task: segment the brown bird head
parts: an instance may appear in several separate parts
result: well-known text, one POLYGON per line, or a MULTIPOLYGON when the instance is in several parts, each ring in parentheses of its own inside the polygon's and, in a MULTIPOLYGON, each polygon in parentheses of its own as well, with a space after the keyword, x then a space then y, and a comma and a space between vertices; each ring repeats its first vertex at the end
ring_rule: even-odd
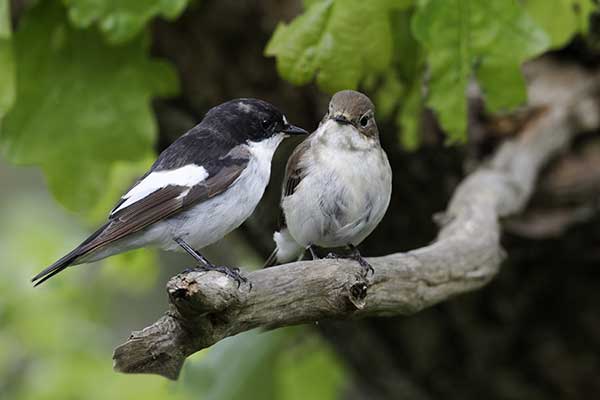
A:
POLYGON ((352 125, 362 134, 368 137, 378 137, 378 130, 374 116, 375 107, 371 100, 365 94, 352 90, 343 90, 335 94, 332 98, 329 104, 329 110, 324 120, 331 119, 340 124, 348 124, 352 125))

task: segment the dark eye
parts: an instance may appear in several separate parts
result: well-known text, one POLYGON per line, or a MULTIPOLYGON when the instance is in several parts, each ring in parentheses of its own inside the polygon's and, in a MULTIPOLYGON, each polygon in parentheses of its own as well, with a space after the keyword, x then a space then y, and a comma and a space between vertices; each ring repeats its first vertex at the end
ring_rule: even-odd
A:
POLYGON ((262 121, 262 127, 266 130, 270 128, 272 126, 273 122, 269 120, 266 119, 262 121))
POLYGON ((369 116, 367 115, 363 115, 365 116, 362 116, 359 122, 362 127, 366 127, 367 126, 369 121, 369 116))

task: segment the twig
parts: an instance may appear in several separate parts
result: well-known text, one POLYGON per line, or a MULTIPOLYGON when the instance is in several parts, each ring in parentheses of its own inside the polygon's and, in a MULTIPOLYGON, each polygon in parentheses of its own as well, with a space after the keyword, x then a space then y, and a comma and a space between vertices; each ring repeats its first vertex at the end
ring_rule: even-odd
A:
POLYGON ((599 79, 573 67, 566 68, 539 62, 530 67, 530 105, 544 105, 546 110, 523 127, 518 139, 504 143, 490 161, 465 179, 457 188, 445 213, 438 219, 442 228, 434 244, 413 251, 368 259, 375 269, 375 275, 369 279, 362 278, 358 263, 347 260, 324 260, 292 263, 247 274, 254 287, 250 292, 246 285, 239 290, 234 282, 221 274, 213 272, 187 272, 173 277, 167 284, 170 310, 154 324, 131 335, 127 342, 116 348, 113 356, 115 369, 122 372, 159 374, 171 379, 177 378, 186 357, 227 337, 257 327, 277 327, 327 319, 344 319, 370 316, 409 315, 459 294, 480 288, 495 276, 505 255, 500 243, 501 228, 499 219, 520 212, 532 194, 540 168, 557 152, 567 147, 573 134, 583 129, 598 128, 600 115, 594 87, 598 86, 599 79))

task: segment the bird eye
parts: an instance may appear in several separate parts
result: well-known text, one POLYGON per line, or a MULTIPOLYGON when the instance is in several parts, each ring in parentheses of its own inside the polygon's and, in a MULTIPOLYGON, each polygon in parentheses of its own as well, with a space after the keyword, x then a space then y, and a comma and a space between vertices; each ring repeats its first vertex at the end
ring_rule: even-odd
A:
POLYGON ((359 122, 362 127, 366 127, 367 126, 369 121, 369 116, 367 115, 363 115, 365 116, 362 116, 359 122))
POLYGON ((262 127, 265 129, 269 129, 271 127, 272 123, 272 122, 266 119, 262 121, 262 127))

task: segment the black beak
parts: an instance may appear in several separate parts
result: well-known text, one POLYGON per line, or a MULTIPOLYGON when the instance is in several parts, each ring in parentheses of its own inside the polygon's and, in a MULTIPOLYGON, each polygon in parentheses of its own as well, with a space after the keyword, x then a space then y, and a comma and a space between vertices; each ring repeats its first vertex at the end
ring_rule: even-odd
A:
POLYGON ((286 124, 281 131, 287 134, 294 135, 305 135, 309 133, 305 130, 299 127, 290 124, 286 124))
POLYGON ((347 124, 351 124, 351 123, 345 116, 341 115, 337 115, 332 118, 332 119, 340 124, 344 125, 347 124))

